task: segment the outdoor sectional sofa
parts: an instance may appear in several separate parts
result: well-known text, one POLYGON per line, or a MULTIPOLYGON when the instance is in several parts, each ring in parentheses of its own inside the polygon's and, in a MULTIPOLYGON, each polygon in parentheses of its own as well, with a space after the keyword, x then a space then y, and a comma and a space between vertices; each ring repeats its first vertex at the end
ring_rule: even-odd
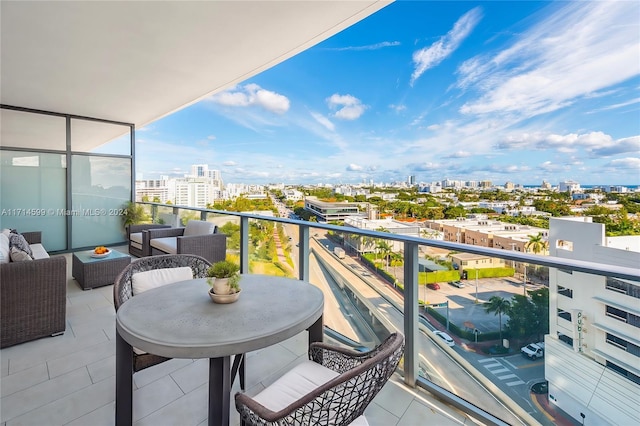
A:
POLYGON ((66 257, 59 255, 50 257, 41 243, 41 232, 26 232, 22 233, 33 252, 34 260, 16 261, 9 261, 5 259, 9 263, 0 263, 0 348, 6 347, 43 337, 64 333, 66 324, 66 293, 67 287, 66 268, 66 257))

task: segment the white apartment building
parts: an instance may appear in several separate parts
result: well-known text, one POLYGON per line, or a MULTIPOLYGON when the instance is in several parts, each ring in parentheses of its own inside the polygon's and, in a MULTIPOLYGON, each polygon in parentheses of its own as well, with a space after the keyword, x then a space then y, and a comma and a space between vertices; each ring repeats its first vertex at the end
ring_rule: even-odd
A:
POLYGON ((175 192, 174 180, 167 177, 169 176, 164 176, 159 179, 145 179, 136 180, 135 187, 136 201, 142 201, 143 197, 147 197, 151 201, 158 199, 160 203, 165 203, 169 200, 173 200, 173 195, 175 192))
POLYGON ((283 195, 285 196, 286 200, 293 201, 299 201, 303 199, 304 198, 304 194, 302 192, 295 189, 287 189, 283 191, 283 195))
MULTIPOLYGON (((640 282, 625 280, 550 268, 550 331, 545 340, 545 375, 549 383, 549 401, 573 417, 576 421, 586 425, 640 425, 640 282)), ((591 217, 550 218, 550 254, 562 258, 602 263, 622 267, 637 268, 640 263, 640 237, 606 237, 604 225, 591 222, 591 217)))
POLYGON ((568 191, 572 193, 581 190, 580 184, 578 182, 571 180, 566 180, 568 181, 563 181, 559 182, 559 186, 558 188, 559 192, 566 192, 568 191))

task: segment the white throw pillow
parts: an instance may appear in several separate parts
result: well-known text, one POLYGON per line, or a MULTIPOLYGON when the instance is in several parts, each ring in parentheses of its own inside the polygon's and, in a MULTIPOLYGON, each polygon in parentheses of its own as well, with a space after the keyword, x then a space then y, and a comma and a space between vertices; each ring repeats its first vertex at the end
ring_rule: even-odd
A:
POLYGON ((9 263, 10 261, 10 252, 9 239, 6 234, 4 232, 0 233, 0 263, 9 263))
POLYGON ((134 296, 145 291, 171 283, 193 279, 193 270, 189 267, 180 267, 176 268, 167 268, 159 269, 136 273, 132 275, 132 292, 134 296))
POLYGON ((32 261, 33 259, 30 254, 21 250, 16 247, 12 247, 10 253, 11 261, 13 262, 32 261))

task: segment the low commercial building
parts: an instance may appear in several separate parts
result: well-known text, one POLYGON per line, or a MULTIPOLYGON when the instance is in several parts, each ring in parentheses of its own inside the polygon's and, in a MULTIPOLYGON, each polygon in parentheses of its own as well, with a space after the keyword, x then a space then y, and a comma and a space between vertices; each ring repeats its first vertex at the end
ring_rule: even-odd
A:
POLYGON ((319 223, 324 223, 334 221, 343 221, 348 217, 356 215, 357 216, 363 216, 360 212, 357 203, 339 202, 327 202, 317 199, 317 197, 306 197, 305 202, 304 209, 315 215, 319 223))

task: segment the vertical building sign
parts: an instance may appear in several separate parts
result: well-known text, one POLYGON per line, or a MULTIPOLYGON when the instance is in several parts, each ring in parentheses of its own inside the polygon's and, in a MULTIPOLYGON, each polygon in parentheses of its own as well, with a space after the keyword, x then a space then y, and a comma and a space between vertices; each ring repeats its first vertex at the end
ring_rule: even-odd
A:
POLYGON ((578 346, 573 348, 578 352, 583 352, 583 340, 586 329, 585 325, 586 317, 581 310, 573 310, 572 320, 574 327, 574 336, 576 337, 577 345, 578 346))

